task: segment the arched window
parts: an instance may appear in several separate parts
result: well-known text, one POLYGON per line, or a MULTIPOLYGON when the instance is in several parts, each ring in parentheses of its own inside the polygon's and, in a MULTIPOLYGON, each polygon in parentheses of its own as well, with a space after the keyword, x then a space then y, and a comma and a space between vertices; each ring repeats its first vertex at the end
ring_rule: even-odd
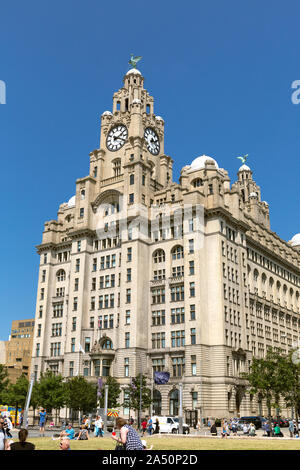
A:
POLYGON ((65 281, 66 277, 66 275, 65 271, 61 269, 61 270, 58 271, 56 275, 57 280, 58 282, 63 281, 65 281))
POLYGON ((114 176, 119 176, 121 173, 121 159, 116 159, 112 162, 113 164, 114 176))
POLYGON ((195 188, 198 187, 203 186, 203 180, 200 178, 195 179, 192 183, 192 184, 195 188))
POLYGON ((164 250, 160 249, 157 249, 153 254, 153 259, 154 263, 158 263, 165 262, 165 254, 164 250))
POLYGON ((183 247, 181 246, 176 246, 171 250, 172 258, 173 260, 180 259, 184 257, 183 247))
POLYGON ((255 282, 257 282, 259 274, 257 270, 255 269, 253 273, 253 278, 255 282))
POLYGON ((110 350, 113 349, 113 344, 111 340, 109 339, 105 339, 102 343, 101 348, 102 346, 102 349, 110 350))

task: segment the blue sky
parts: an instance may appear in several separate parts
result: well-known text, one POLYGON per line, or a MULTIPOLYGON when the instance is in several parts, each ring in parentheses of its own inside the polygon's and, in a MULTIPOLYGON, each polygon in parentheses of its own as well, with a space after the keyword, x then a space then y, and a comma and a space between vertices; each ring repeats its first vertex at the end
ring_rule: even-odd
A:
POLYGON ((145 2, 141 0, 105 2, 98 0, 34 0, 20 1, 12 0, 1 4, 0 29, 0 79, 6 83, 6 105, 0 105, 0 150, 3 196, 1 237, 0 306, 1 323, 0 340, 8 339, 12 320, 34 318, 39 258, 34 247, 41 242, 44 221, 56 218, 58 206, 75 194, 75 180, 89 173, 89 152, 99 147, 99 126, 101 113, 112 108, 112 94, 121 87, 123 76, 129 68, 128 63, 130 53, 144 56, 139 67, 145 78, 145 87, 155 99, 155 113, 165 118, 165 152, 174 159, 174 179, 178 180, 180 169, 199 155, 206 154, 215 158, 220 166, 227 169, 233 183, 239 166, 236 156, 248 153, 255 180, 261 186, 263 199, 270 203, 271 229, 287 240, 300 231, 299 210, 300 105, 291 103, 292 81, 300 79, 299 54, 300 33, 299 24, 300 2, 220 0, 182 2, 171 0, 145 2))

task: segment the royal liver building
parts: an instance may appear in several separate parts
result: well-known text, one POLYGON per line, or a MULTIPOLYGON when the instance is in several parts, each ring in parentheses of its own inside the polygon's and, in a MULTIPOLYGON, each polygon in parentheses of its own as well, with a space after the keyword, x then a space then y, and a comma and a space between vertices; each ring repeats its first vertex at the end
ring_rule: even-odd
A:
MULTIPOLYGON (((179 391, 182 383, 184 412, 196 411, 199 417, 217 417, 262 414, 264 404, 258 396, 251 399, 240 373, 248 370, 253 356, 262 357, 269 346, 286 351, 299 340, 300 326, 299 303, 300 281, 300 234, 287 243, 270 230, 269 205, 261 199, 261 188, 255 183, 251 169, 244 163, 238 171, 236 181, 232 184, 227 173, 213 158, 201 155, 182 168, 178 183, 173 181, 171 157, 164 153, 164 119, 154 114, 154 100, 144 88, 144 79, 140 71, 134 68, 125 74, 123 87, 114 94, 112 111, 105 111, 101 117, 100 147, 90 153, 89 175, 76 180, 76 194, 67 202, 59 206, 57 220, 46 221, 41 244, 37 247, 40 259, 32 366, 36 378, 48 368, 68 378, 78 374, 94 381, 111 375, 119 380, 125 395, 131 378, 143 372, 153 390, 153 413, 161 415, 178 415, 179 391), (171 376, 165 385, 156 385, 153 380, 154 371, 168 372, 171 376)), ((121 409, 121 414, 128 417, 128 409, 121 409)))

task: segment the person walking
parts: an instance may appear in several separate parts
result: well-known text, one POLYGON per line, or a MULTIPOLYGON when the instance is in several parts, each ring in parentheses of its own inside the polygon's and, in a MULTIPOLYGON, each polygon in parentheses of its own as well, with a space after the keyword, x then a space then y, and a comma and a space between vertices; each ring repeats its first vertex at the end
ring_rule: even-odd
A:
POLYGON ((154 424, 155 428, 154 429, 153 434, 158 434, 160 430, 159 421, 157 417, 156 420, 154 424))
POLYGON ((142 437, 143 437, 147 429, 147 420, 145 417, 142 421, 141 425, 142 431, 142 437))
POLYGON ((149 418, 147 422, 147 430, 149 435, 152 435, 153 429, 153 423, 151 417, 147 417, 149 418))
POLYGON ((10 444, 10 450, 14 451, 17 450, 33 450, 35 449, 35 445, 33 443, 27 442, 26 441, 26 440, 28 436, 28 430, 23 428, 18 433, 19 442, 14 442, 10 444))
POLYGON ((100 415, 98 415, 95 422, 95 436, 98 437, 103 437, 103 421, 100 415))
POLYGON ((141 440, 137 432, 133 427, 129 425, 125 419, 119 417, 116 420, 116 426, 118 430, 119 428, 120 434, 120 438, 114 435, 110 436, 119 444, 124 446, 125 450, 143 450, 143 445, 141 440))
POLYGON ((42 408, 39 414, 40 420, 39 418, 40 435, 41 436, 45 436, 44 432, 45 432, 46 414, 46 410, 42 408))

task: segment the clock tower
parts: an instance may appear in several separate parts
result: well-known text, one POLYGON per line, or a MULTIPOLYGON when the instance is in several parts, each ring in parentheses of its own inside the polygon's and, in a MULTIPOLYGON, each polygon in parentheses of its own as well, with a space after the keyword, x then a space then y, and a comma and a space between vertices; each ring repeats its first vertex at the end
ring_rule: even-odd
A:
POLYGON ((90 155, 90 176, 96 178, 99 191, 103 185, 103 180, 118 178, 122 175, 124 183, 124 194, 128 192, 129 198, 128 203, 143 203, 151 206, 151 191, 143 191, 143 186, 156 190, 165 188, 172 180, 172 159, 164 154, 164 120, 154 114, 154 100, 144 88, 144 78, 139 70, 133 68, 126 73, 123 80, 124 86, 113 95, 113 112, 105 111, 101 117, 100 149, 93 151, 90 155))

